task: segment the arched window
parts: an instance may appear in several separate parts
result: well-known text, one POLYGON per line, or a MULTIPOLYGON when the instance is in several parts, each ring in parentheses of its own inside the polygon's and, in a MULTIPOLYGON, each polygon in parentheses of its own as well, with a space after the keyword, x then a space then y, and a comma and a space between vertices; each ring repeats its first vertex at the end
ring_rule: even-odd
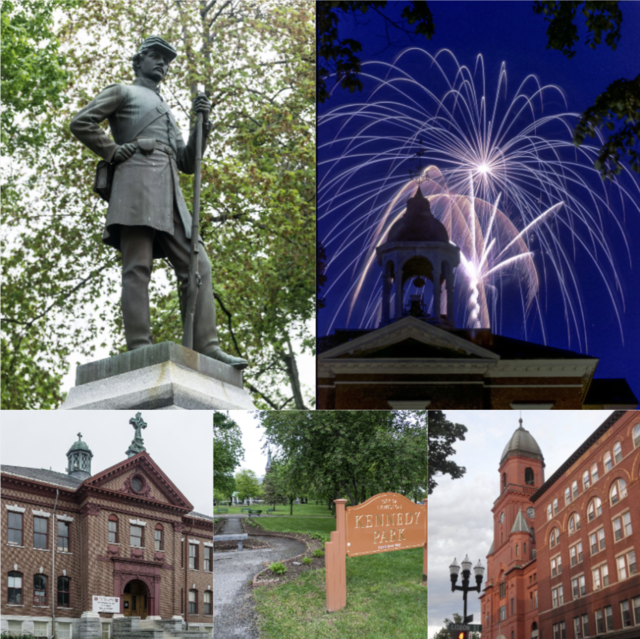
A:
POLYGON ((615 463, 616 464, 620 463, 622 459, 622 449, 621 444, 620 442, 616 442, 615 446, 614 444, 613 452, 615 463))
POLYGON ((573 513, 570 518, 568 526, 569 534, 573 534, 575 532, 580 529, 581 523, 580 517, 578 513, 573 513))
POLYGON ((155 528, 155 551, 163 551, 164 549, 163 527, 161 524, 157 524, 155 528))
POLYGON ((599 477, 598 468, 597 462, 594 462, 591 467, 591 477, 594 484, 597 481, 599 477))
POLYGON ((189 604, 188 613, 194 615, 198 612, 197 608, 198 598, 198 591, 194 589, 189 590, 189 604))
POLYGON ((503 490, 506 489, 507 485, 507 478, 506 473, 503 473, 502 477, 503 483, 503 490))
POLYGON ((205 591, 204 594, 204 614, 207 615, 211 615, 213 614, 212 605, 212 592, 210 591, 205 591))
POLYGON ((552 548, 559 543, 560 533, 559 529, 557 528, 553 528, 550 534, 549 543, 550 548, 552 548))
POLYGON ((23 604, 22 587, 22 573, 15 571, 8 572, 8 603, 13 604, 23 604))
POLYGON ((602 506, 600 498, 594 497, 589 503, 587 511, 588 517, 588 521, 593 521, 594 519, 602 514, 602 506))
POLYGON ((605 473, 611 470, 612 466, 613 466, 611 453, 608 451, 604 453, 603 460, 605 471, 605 473))
POLYGON ((47 606, 47 576, 40 574, 35 574, 34 577, 34 593, 33 600, 34 606, 47 606))
POLYGON ((612 485, 610 491, 610 502, 612 506, 619 502, 622 499, 626 498, 627 494, 626 483, 623 478, 618 478, 612 485))
POLYGON ((590 477, 589 472, 587 469, 583 474, 582 480, 583 486, 583 490, 585 491, 589 488, 590 484, 590 477))
POLYGON ((532 468, 528 467, 525 470, 525 484, 530 485, 534 485, 534 472, 532 468))
POLYGON ((108 542, 114 544, 119 543, 119 522, 118 517, 114 514, 109 515, 108 522, 108 542))
POLYGON ((636 448, 640 446, 640 424, 638 424, 634 426, 633 433, 633 437, 634 447, 636 448))
POLYGON ((70 578, 65 576, 59 576, 57 579, 57 605, 60 607, 70 607, 70 578))

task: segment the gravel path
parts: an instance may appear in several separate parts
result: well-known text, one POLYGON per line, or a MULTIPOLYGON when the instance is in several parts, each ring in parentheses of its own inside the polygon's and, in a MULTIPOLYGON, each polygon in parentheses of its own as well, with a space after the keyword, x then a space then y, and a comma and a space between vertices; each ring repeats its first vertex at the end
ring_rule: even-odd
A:
MULTIPOLYGON (((214 553, 214 639, 260 639, 256 625, 257 620, 250 582, 256 574, 273 562, 291 558, 304 552, 306 548, 305 544, 296 540, 271 537, 256 537, 270 544, 273 548, 214 553)), ((242 532, 238 517, 228 517, 224 528, 219 534, 232 534, 242 532)))

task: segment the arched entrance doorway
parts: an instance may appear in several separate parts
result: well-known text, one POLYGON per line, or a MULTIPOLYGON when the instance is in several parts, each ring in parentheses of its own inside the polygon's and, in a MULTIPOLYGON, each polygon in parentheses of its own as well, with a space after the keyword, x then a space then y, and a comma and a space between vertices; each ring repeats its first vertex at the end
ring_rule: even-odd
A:
POLYGON ((123 592, 123 614, 126 616, 137 616, 144 620, 147 617, 149 604, 149 592, 145 583, 137 578, 128 582, 125 586, 123 592))

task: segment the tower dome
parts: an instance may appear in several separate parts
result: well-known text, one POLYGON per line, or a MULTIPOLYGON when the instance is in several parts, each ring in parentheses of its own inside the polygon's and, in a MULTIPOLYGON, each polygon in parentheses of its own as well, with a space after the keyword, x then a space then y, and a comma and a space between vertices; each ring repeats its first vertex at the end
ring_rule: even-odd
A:
POLYGON ((406 213, 393 224, 388 233, 387 242, 401 241, 420 242, 424 241, 449 243, 449 235, 444 225, 431 214, 429 200, 423 195, 419 186, 414 196, 407 201, 406 213))
POLYGON ((83 480, 91 477, 91 461, 93 454, 86 442, 82 441, 82 435, 78 432, 78 441, 74 442, 67 453, 68 463, 67 473, 71 476, 83 480))
POLYGON ((536 441, 529 431, 523 428, 522 423, 522 419, 520 418, 518 427, 513 434, 504 449, 500 461, 500 465, 508 456, 519 455, 529 457, 543 461, 543 456, 540 448, 536 441))

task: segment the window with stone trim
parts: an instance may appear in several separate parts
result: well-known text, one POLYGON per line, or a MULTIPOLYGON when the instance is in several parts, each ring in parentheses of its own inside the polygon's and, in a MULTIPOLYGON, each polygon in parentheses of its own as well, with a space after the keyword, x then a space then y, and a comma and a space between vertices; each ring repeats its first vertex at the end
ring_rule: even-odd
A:
POLYGON ((33 597, 33 602, 34 606, 47 606, 47 577, 42 574, 34 574, 33 597))
POLYGON ((618 541, 632 534, 631 517, 630 512, 628 511, 612 519, 612 523, 614 536, 614 540, 618 541))
POLYGON ((20 636, 24 633, 22 632, 23 622, 21 621, 8 620, 7 627, 9 636, 20 636))
POLYGON ((590 478, 589 471, 585 470, 582 477, 583 489, 583 491, 586 491, 590 486, 590 478))
POLYGON ((570 550, 570 564, 572 567, 583 561, 583 547, 581 541, 576 544, 570 547, 569 552, 570 550))
POLYGON ((56 634, 58 639, 72 639, 72 624, 67 622, 57 622, 56 624, 57 630, 56 634))
POLYGON ((189 569, 194 570, 199 570, 199 544, 191 543, 190 541, 189 546, 189 569))
POLYGON ((499 595, 501 599, 505 597, 506 595, 506 582, 504 581, 503 580, 500 584, 499 591, 499 595))
POLYGON ((198 591, 192 588, 189 592, 189 608, 188 612, 191 616, 197 614, 198 610, 198 591))
POLYGON ((592 482, 594 483, 598 481, 599 475, 597 462, 594 462, 591 467, 591 474, 592 482))
POLYGON ((620 478, 613 482, 609 492, 611 506, 616 504, 627 496, 627 492, 626 483, 624 479, 620 478))
POLYGON ((60 607, 70 607, 70 578, 66 576, 59 576, 57 579, 57 605, 60 607))
POLYGON ((8 511, 8 535, 7 540, 8 544, 23 546, 23 517, 22 513, 8 511))
POLYGON ((33 548, 47 549, 48 545, 48 519, 44 517, 34 516, 33 521, 34 526, 33 543, 33 548))
POLYGON ((638 424, 634 426, 633 432, 633 436, 634 448, 640 447, 640 424, 638 424))
POLYGON ((584 575, 580 575, 571 579, 572 593, 573 599, 580 598, 586 594, 586 580, 584 575))
POLYGON ((502 621, 506 620, 506 605, 504 605, 500 607, 499 612, 499 617, 500 621, 502 621))
POLYGON ((559 510, 559 505, 558 500, 556 497, 553 501, 553 511, 554 515, 558 514, 559 510))
POLYGON ((588 614, 586 613, 582 615, 582 624, 583 634, 585 638, 590 636, 589 635, 589 621, 588 614))
POLYGON ((212 598, 212 591, 204 591, 204 615, 213 615, 212 598))
POLYGON ((571 535, 580 529, 581 524, 580 515, 577 513, 573 513, 569 519, 568 527, 569 535, 571 535))
POLYGON ((57 525, 57 550, 60 552, 70 552, 70 522, 58 520, 57 525))
POLYGON ((7 602, 10 604, 19 605, 23 605, 23 574, 17 571, 12 571, 8 573, 8 597, 7 602))
POLYGON ((561 574, 562 572, 561 559, 561 555, 558 555, 552 558, 550 563, 551 567, 551 578, 555 577, 561 574))
POLYGON ((610 451, 606 451, 603 456, 603 463, 605 471, 605 473, 611 470, 613 466, 611 453, 610 451))
POLYGON ((565 506, 568 506, 571 502, 571 492, 570 487, 566 487, 564 493, 564 498, 565 506))
POLYGON ((115 514, 111 514, 108 518, 108 543, 115 544, 119 544, 119 519, 115 514))
POLYGON ((601 501, 599 497, 595 497, 588 503, 587 513, 587 517, 589 522, 602 515, 602 505, 601 501))
POLYGON ((594 617, 595 615, 596 632, 599 634, 604 632, 604 618, 602 608, 595 611, 594 617))
POLYGON ((621 462, 622 460, 622 449, 621 444, 620 442, 616 442, 613 449, 614 463, 617 464, 621 462))
POLYGON ((582 634, 581 621, 580 616, 578 616, 573 618, 574 636, 575 639, 582 639, 582 634))
POLYGON ((556 546, 559 542, 560 538, 560 532, 558 528, 553 528, 550 534, 549 541, 549 547, 552 548, 556 546))
POLYGON ((212 572, 212 556, 213 548, 209 546, 204 546, 204 572, 212 572))
POLYGON ((554 608, 563 605, 564 601, 563 596, 563 587, 564 586, 560 585, 552 589, 552 607, 554 608))
POLYGON ((34 627, 33 636, 38 637, 49 638, 48 627, 48 622, 34 621, 34 627))
POLYGON ((578 496, 579 492, 578 491, 578 484, 577 480, 576 480, 572 482, 572 490, 573 500, 575 500, 578 496))
POLYGON ((616 560, 618 572, 618 580, 621 581, 637 573, 637 565, 636 561, 635 550, 632 550, 622 555, 618 556, 616 560))
POLYGON ((621 616, 622 626, 623 628, 628 627, 632 625, 629 603, 628 599, 620 602, 621 616))
POLYGON ((607 631, 611 631, 614 630, 614 624, 613 619, 612 606, 609 605, 604 608, 605 623, 607 631))
POLYGON ((144 526, 134 524, 130 524, 130 546, 135 547, 144 548, 144 526))
POLYGON ((163 525, 157 524, 155 528, 154 534, 155 536, 154 540, 155 546, 155 551, 164 551, 163 525))
POLYGON ((609 575, 608 566, 606 562, 592 569, 593 590, 597 591, 609 585, 609 575))
POLYGON ((110 639, 110 632, 111 624, 109 623, 101 623, 101 639, 110 639))
POLYGON ((605 536, 604 528, 600 528, 589 535, 591 555, 593 555, 602 550, 606 547, 605 536))
POLYGON ((549 521, 551 520, 553 515, 552 512, 552 505, 550 504, 548 504, 547 509, 547 521, 549 521))
POLYGON ((632 598, 632 606, 634 618, 634 625, 640 625, 640 596, 632 598))
POLYGON ((565 622, 562 622, 552 625, 553 633, 553 639, 566 639, 566 633, 565 622))

